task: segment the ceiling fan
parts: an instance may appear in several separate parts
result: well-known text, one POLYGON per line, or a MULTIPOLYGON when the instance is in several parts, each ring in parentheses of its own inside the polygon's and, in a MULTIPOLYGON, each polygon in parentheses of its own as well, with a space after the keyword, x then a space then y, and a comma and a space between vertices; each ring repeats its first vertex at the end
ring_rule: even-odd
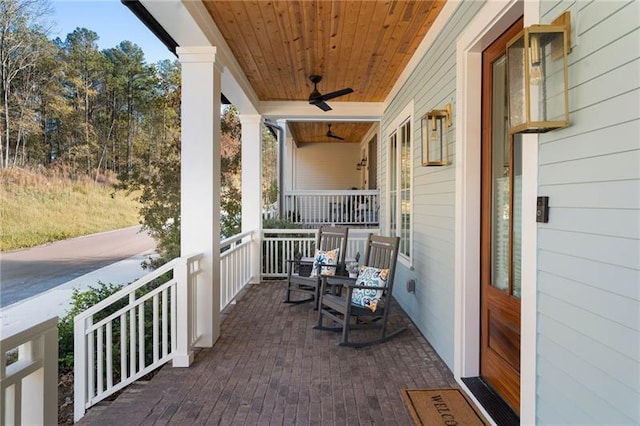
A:
POLYGON ((331 124, 328 124, 328 130, 326 134, 327 137, 332 138, 343 141, 345 139, 341 137, 332 132, 331 128, 331 124))
POLYGON ((324 95, 319 92, 317 88, 317 84, 322 80, 322 76, 315 75, 311 75, 309 78, 314 85, 314 89, 309 96, 309 103, 316 106, 322 110, 326 112, 332 109, 325 101, 341 96, 346 95, 353 92, 353 89, 347 88, 325 94, 324 95))

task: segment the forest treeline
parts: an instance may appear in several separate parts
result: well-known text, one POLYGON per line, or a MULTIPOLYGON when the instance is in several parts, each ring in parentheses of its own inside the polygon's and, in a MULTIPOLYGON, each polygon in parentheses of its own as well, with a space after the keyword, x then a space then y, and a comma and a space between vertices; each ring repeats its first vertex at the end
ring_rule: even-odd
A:
POLYGON ((173 142, 179 135, 180 71, 178 62, 167 60, 147 65, 142 48, 129 41, 123 41, 114 48, 98 49, 99 34, 85 28, 78 28, 64 38, 48 39, 47 22, 51 15, 50 3, 40 0, 0 0, 0 87, 2 131, 0 161, 2 167, 41 165, 62 162, 76 172, 97 174, 102 170, 110 170, 118 174, 129 173, 136 167, 147 165, 162 152, 162 146, 173 142))
MULTIPOLYGON (((72 175, 89 175, 96 179, 105 172, 118 175, 121 189, 138 190, 142 204, 142 223, 159 242, 159 250, 169 258, 179 254, 180 195, 180 63, 176 60, 165 60, 150 64, 145 61, 143 49, 126 39, 114 47, 100 50, 98 46, 99 35, 88 28, 77 28, 63 39, 50 39, 47 34, 53 12, 48 0, 0 0, 0 167, 61 167, 72 175)), ((222 146, 221 151, 221 219, 223 236, 230 236, 239 230, 241 217, 240 170, 240 123, 236 109, 229 105, 221 113, 222 146)), ((263 189, 265 206, 277 200, 277 143, 273 135, 265 128, 263 132, 263 189)))

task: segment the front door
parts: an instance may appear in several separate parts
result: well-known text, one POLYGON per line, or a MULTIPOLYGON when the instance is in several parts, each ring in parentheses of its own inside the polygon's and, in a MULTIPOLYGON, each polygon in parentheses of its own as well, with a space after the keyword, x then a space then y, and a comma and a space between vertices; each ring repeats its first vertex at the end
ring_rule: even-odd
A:
POLYGON ((481 245, 481 351, 480 355, 481 377, 491 387, 508 403, 515 412, 519 414, 520 388, 520 350, 521 240, 521 139, 519 135, 509 135, 506 70, 506 43, 522 29, 522 18, 483 52, 482 119, 482 156, 481 245))
POLYGON ((369 141, 368 146, 369 157, 368 160, 368 189, 377 189, 377 135, 373 135, 375 136, 369 141))

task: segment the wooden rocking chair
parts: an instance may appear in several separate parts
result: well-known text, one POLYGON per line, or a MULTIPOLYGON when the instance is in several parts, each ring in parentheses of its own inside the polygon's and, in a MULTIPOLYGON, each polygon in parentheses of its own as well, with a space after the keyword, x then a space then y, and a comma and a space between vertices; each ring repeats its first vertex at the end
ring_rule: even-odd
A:
POLYGON ((343 346, 360 347, 389 340, 406 329, 402 328, 389 332, 388 323, 393 285, 399 245, 399 237, 383 237, 370 234, 367 241, 365 258, 357 278, 322 276, 318 314, 318 321, 314 329, 337 331, 342 331, 342 339, 339 345, 343 346), (351 339, 352 329, 380 329, 375 338, 356 342, 351 339), (340 327, 328 327, 323 325, 324 316, 337 323, 340 327), (342 284, 342 293, 324 291, 327 286, 335 287, 342 284))
POLYGON ((287 284, 284 303, 288 303, 297 304, 312 301, 316 302, 316 309, 319 296, 322 274, 327 273, 332 275, 337 274, 343 274, 345 270, 345 260, 347 245, 348 231, 348 227, 330 227, 326 226, 319 229, 317 240, 315 246, 316 253, 314 258, 307 258, 287 260, 288 264, 287 284), (316 260, 325 254, 338 249, 335 264, 329 264, 316 260), (307 294, 307 298, 293 300, 291 296, 293 292, 297 292, 307 294))

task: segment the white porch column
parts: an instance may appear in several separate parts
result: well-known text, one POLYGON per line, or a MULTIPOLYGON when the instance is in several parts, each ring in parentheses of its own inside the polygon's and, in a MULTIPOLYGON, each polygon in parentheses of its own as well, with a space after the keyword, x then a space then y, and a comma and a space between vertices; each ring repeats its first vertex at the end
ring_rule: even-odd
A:
POLYGON ((239 118, 241 123, 241 156, 242 208, 242 232, 256 231, 251 244, 251 283, 259 283, 261 276, 261 260, 260 255, 262 223, 262 147, 261 143, 262 119, 261 115, 251 115, 241 114, 239 118))
POLYGON ((181 256, 202 252, 204 256, 200 263, 202 272, 199 276, 195 299, 197 312, 195 324, 198 340, 195 345, 202 347, 211 347, 219 337, 220 333, 220 139, 221 64, 216 63, 216 47, 178 47, 177 51, 182 67, 182 93, 181 112, 182 126, 181 167, 181 256))
MULTIPOLYGON (((282 187, 284 192, 293 190, 294 158, 293 153, 294 145, 291 138, 288 136, 287 120, 284 119, 276 121, 282 129, 281 139, 280 143, 284 145, 282 150, 283 156, 281 160, 281 167, 284 167, 284 172, 283 176, 284 180, 282 187)), ((281 198, 284 194, 280 194, 281 198)))

